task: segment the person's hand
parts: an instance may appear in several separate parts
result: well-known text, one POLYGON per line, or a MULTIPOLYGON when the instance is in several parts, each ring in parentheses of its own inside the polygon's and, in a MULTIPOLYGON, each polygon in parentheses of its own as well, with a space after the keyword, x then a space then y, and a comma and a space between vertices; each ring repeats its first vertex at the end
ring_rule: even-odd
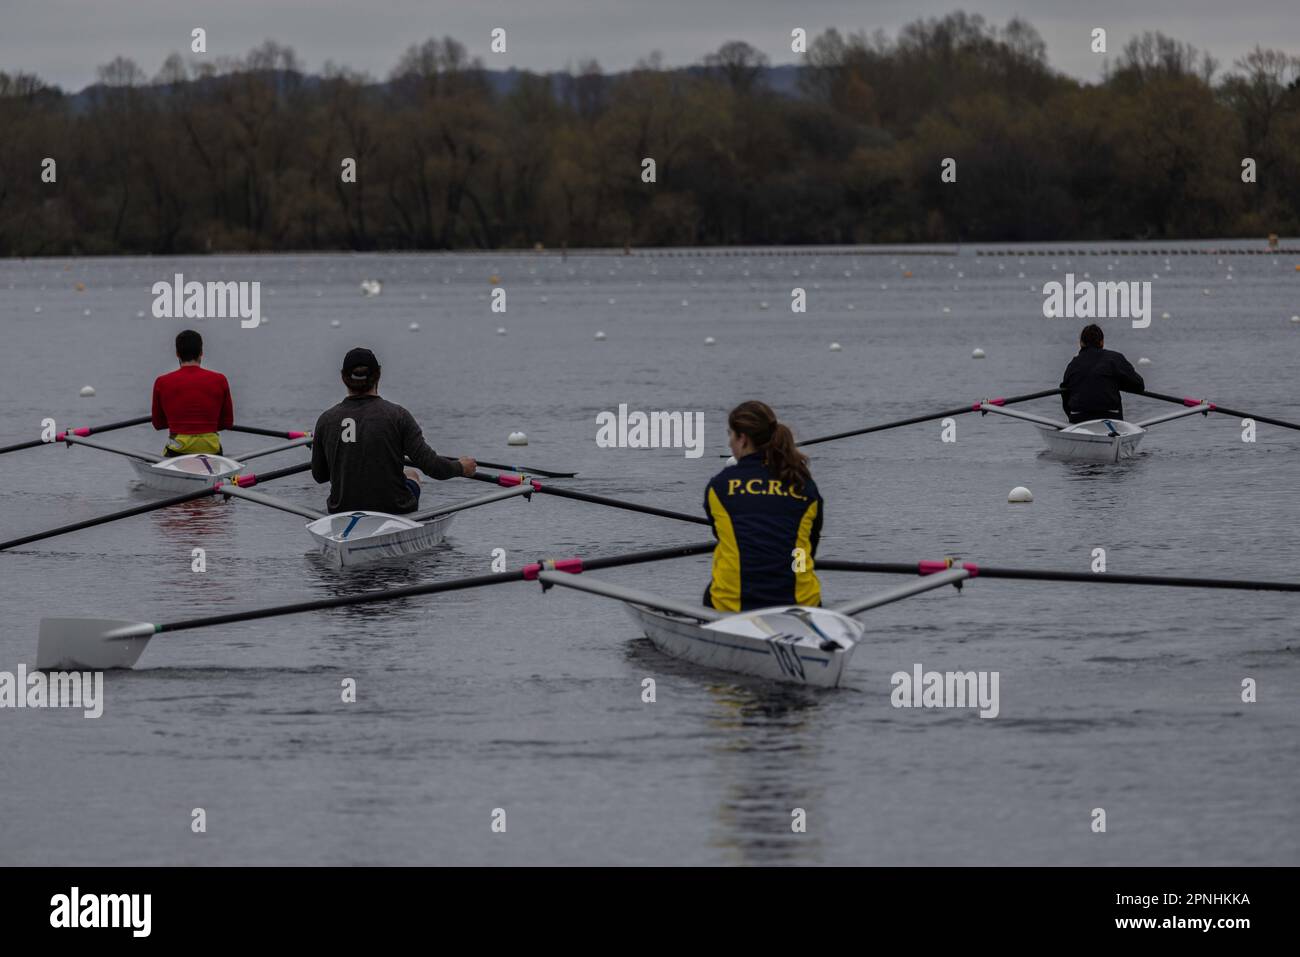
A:
POLYGON ((462 456, 458 459, 462 468, 462 473, 464 477, 472 477, 475 473, 477 465, 475 458, 466 456, 462 456))

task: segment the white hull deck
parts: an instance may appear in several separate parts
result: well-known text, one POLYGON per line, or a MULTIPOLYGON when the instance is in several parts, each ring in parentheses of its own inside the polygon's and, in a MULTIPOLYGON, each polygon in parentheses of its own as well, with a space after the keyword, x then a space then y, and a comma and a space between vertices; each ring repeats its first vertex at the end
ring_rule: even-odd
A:
POLYGON ((1117 419, 1087 421, 1059 429, 1039 427, 1050 457, 1068 461, 1113 464, 1135 456, 1140 442, 1146 431, 1138 425, 1117 419))
POLYGON ((378 512, 354 512, 329 515, 310 522, 305 528, 319 545, 322 553, 339 568, 427 552, 443 542, 454 515, 447 514, 422 523, 407 517, 378 512))
POLYGON ((629 602, 624 606, 658 649, 668 655, 719 670, 735 672, 782 682, 819 687, 837 687, 855 646, 865 632, 863 624, 829 609, 793 606, 764 609, 732 615, 709 622, 654 610, 629 602))
POLYGON ((153 490, 178 494, 194 491, 207 487, 244 469, 243 463, 224 456, 205 454, 193 454, 161 459, 156 464, 133 459, 130 463, 142 485, 153 490))

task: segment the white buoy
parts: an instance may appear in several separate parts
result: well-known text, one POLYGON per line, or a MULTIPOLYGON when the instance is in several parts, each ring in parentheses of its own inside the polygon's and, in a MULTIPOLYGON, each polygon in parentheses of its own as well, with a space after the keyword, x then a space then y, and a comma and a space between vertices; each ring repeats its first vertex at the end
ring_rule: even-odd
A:
POLYGON ((141 310, 136 312, 136 317, 141 319, 145 318, 145 313, 141 310))
POLYGON ((1137 364, 1140 366, 1148 366, 1152 364, 1152 360, 1146 357, 1139 357, 1137 364))
POLYGON ((704 345, 711 346, 715 344, 716 342, 715 338, 711 336, 707 336, 704 341, 704 345))
POLYGON ((951 311, 950 307, 944 306, 941 311, 945 314, 949 314, 951 311))
POLYGON ((597 331, 594 336, 595 341, 605 341, 607 337, 603 331, 597 331))
POLYGON ((34 312, 39 315, 42 311, 42 307, 38 305, 34 307, 34 312))
POLYGON ((94 387, 87 385, 81 388, 79 392, 80 397, 93 397, 96 393, 94 387))
POLYGON ((419 331, 420 327, 417 322, 413 322, 409 324, 408 329, 411 331, 419 331))
POLYGON ((1030 503, 1034 500, 1032 494, 1028 488, 1021 486, 1017 486, 1010 491, 1007 498, 1008 503, 1030 503))
POLYGON ((1161 319, 1171 319, 1171 314, 1166 311, 1161 313, 1161 319))
POLYGON ((829 351, 833 352, 837 352, 842 351, 842 347, 840 343, 836 342, 832 342, 829 346, 829 351))
POLYGON ((1300 315, 1294 315, 1290 317, 1290 322, 1294 324, 1300 324, 1300 315))
POLYGON ((330 323, 331 328, 341 328, 341 321, 337 319, 333 319, 330 323))
POLYGON ((972 358, 978 359, 982 359, 986 357, 986 353, 982 348, 976 347, 972 352, 972 358))
POLYGON ((515 431, 510 433, 507 440, 507 444, 511 446, 524 446, 528 444, 528 440, 526 434, 520 431, 515 431))
POLYGON ((506 336, 507 332, 506 328, 502 327, 498 327, 495 333, 499 336, 506 336))

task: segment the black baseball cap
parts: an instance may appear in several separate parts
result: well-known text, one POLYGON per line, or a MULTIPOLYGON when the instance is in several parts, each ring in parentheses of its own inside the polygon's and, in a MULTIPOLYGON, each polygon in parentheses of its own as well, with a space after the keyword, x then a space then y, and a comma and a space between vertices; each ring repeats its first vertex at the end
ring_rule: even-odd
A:
POLYGON ((365 348, 358 347, 350 350, 343 359, 342 374, 360 380, 365 379, 380 371, 380 366, 377 359, 372 351, 365 348))

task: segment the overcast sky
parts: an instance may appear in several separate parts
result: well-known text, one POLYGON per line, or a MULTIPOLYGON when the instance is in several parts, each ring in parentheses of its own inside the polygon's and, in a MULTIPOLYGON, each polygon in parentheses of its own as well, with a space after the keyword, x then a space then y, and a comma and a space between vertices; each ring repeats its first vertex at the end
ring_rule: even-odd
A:
POLYGON ((1043 35, 1053 67, 1089 81, 1098 78, 1103 58, 1088 51, 1090 29, 1105 26, 1112 55, 1133 34, 1156 29, 1211 52, 1224 67, 1259 43, 1300 56, 1300 0, 969 0, 965 2, 841 0, 383 0, 0 0, 0 70, 30 72, 72 91, 95 81, 95 68, 120 54, 134 59, 151 77, 171 50, 188 55, 189 31, 198 25, 208 30, 209 56, 240 55, 268 37, 294 48, 308 71, 318 71, 327 59, 382 78, 407 46, 432 36, 454 36, 490 67, 558 70, 592 57, 607 71, 623 70, 657 49, 668 66, 692 65, 728 39, 742 39, 764 51, 775 64, 796 62, 789 48, 790 30, 799 25, 812 36, 833 25, 844 32, 882 28, 892 36, 905 23, 962 8, 1000 26, 1017 14, 1029 20, 1043 35), (507 29, 508 53, 491 54, 487 45, 494 26, 507 29))

